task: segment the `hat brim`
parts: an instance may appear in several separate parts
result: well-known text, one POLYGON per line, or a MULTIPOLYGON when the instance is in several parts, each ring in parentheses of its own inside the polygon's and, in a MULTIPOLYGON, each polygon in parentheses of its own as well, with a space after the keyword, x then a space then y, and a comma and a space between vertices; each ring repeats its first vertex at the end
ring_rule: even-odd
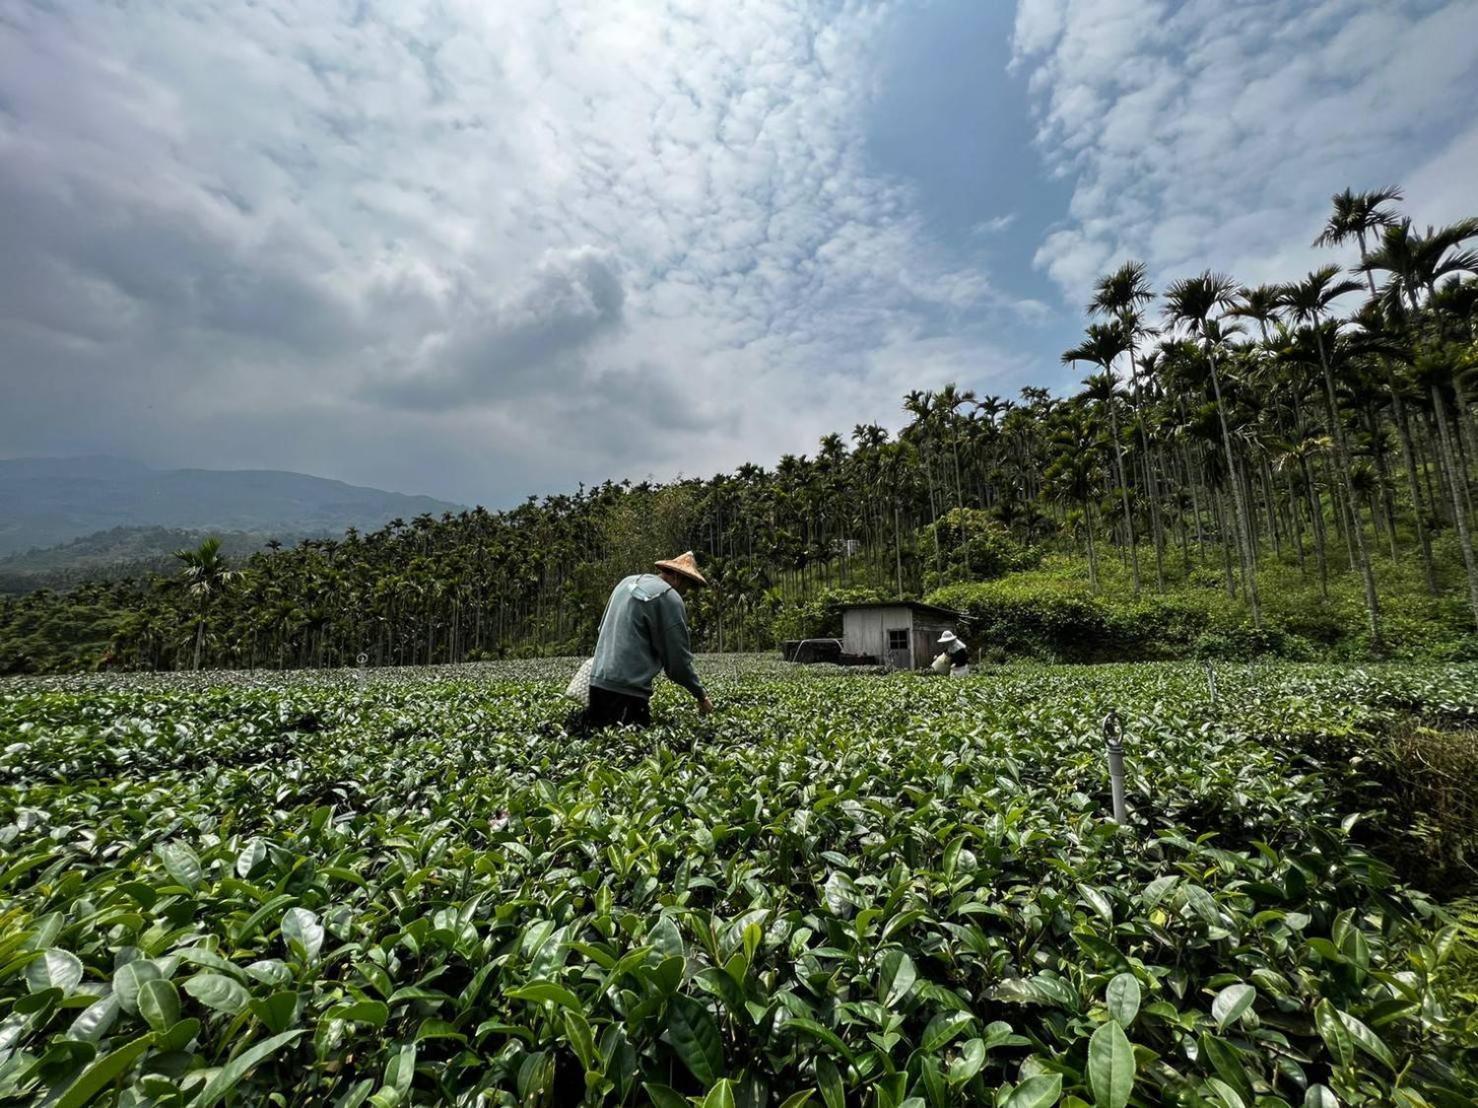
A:
POLYGON ((709 582, 700 574, 669 561, 656 561, 655 566, 660 569, 674 573, 692 582, 700 587, 709 587, 709 582))

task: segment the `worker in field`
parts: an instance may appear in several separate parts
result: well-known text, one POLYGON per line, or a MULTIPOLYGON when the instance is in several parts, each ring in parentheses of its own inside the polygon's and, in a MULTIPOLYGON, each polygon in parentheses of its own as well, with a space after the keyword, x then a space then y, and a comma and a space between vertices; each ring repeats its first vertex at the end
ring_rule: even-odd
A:
POLYGON ((948 671, 951 677, 963 677, 969 675, 969 652, 967 644, 951 631, 946 630, 937 642, 943 649, 943 656, 948 660, 948 671))
POLYGON ((691 551, 669 560, 655 562, 657 572, 628 576, 615 587, 606 607, 590 672, 588 704, 582 721, 585 728, 592 730, 614 725, 648 726, 651 722, 650 701, 656 676, 660 671, 695 696, 700 716, 714 711, 694 666, 684 597, 690 590, 708 586, 691 551))

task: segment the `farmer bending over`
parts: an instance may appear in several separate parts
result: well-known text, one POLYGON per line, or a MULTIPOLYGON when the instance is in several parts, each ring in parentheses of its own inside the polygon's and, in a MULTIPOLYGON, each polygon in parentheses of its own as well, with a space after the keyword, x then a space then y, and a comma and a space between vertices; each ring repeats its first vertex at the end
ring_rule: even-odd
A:
POLYGON ((634 575, 621 580, 611 595, 601 623, 591 671, 589 701, 583 724, 591 729, 624 724, 651 725, 650 700, 654 678, 661 671, 696 697, 700 716, 714 711, 694 667, 683 595, 693 588, 708 586, 691 551, 676 558, 655 563, 659 573, 634 575))
POLYGON ((951 631, 946 630, 938 641, 948 659, 949 672, 952 677, 964 677, 969 675, 969 654, 967 645, 951 631))

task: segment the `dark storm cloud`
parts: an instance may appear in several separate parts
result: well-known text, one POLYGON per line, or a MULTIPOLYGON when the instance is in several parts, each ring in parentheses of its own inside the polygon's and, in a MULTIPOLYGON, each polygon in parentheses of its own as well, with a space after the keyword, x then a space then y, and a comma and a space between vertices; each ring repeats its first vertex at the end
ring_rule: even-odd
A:
POLYGON ((484 307, 470 307, 458 313, 454 329, 431 336, 423 344, 409 370, 397 378, 369 383, 364 392, 369 399, 387 406, 430 411, 517 400, 550 387, 549 372, 554 369, 572 383, 583 375, 579 357, 593 342, 622 323, 625 294, 614 258, 586 247, 575 251, 546 255, 524 286, 502 302, 484 307))

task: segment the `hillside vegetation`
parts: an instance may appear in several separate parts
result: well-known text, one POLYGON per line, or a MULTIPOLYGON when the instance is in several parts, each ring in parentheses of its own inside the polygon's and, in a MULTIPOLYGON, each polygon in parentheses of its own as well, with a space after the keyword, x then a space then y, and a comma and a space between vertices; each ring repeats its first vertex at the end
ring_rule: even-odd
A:
POLYGON ((0 671, 343 665, 363 655, 378 666, 587 651, 612 582, 658 558, 692 547, 717 587, 692 598, 697 643, 713 651, 752 650, 830 626, 844 597, 933 597, 972 614, 975 644, 989 655, 1066 659, 1277 654, 1292 657, 1472 657, 1478 617, 1475 486, 1478 469, 1478 279, 1478 219, 1421 232, 1397 211, 1398 191, 1338 195, 1323 239, 1357 278, 1334 264, 1282 285, 1247 287, 1211 271, 1151 289, 1143 265, 1130 261, 1098 282, 1085 338, 1062 357, 1088 372, 1081 391, 1063 398, 1029 387, 1015 401, 950 387, 905 397, 909 422, 895 435, 872 423, 823 438, 816 454, 665 485, 609 483, 506 510, 429 514, 228 564, 214 548, 189 553, 185 575, 96 584, 0 601, 0 671))
POLYGON ((197 530, 142 526, 112 528, 53 546, 0 557, 0 592, 20 594, 43 588, 65 590, 91 580, 146 577, 152 574, 171 574, 178 563, 174 555, 177 550, 198 545, 211 536, 219 539, 223 556, 240 561, 270 545, 293 545, 308 536, 296 533, 197 530))

